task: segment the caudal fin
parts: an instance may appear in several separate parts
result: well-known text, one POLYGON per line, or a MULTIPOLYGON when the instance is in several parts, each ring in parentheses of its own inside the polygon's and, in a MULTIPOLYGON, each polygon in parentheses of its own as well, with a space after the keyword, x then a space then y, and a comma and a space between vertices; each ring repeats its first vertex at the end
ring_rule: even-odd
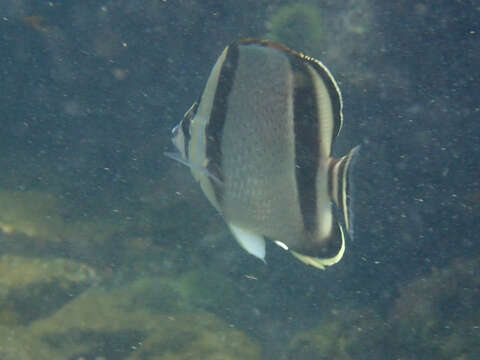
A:
POLYGON ((353 214, 351 210, 352 209, 353 195, 353 184, 351 180, 350 171, 349 171, 354 161, 359 150, 360 146, 356 146, 346 155, 338 159, 331 159, 329 166, 329 195, 340 211, 343 218, 343 222, 350 237, 353 235, 353 214))

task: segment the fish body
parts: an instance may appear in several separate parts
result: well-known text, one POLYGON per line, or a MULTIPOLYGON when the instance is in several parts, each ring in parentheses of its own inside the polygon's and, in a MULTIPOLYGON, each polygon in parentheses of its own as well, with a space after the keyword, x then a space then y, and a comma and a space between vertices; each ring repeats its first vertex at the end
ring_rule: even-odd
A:
POLYGON ((225 48, 212 69, 201 97, 187 112, 182 120, 172 131, 172 139, 179 153, 170 156, 189 166, 194 177, 211 203, 222 215, 237 240, 245 250, 263 260, 265 256, 265 239, 270 239, 306 263, 322 269, 339 261, 345 251, 345 232, 351 232, 350 200, 348 170, 358 147, 340 159, 331 158, 332 145, 342 126, 342 100, 339 88, 327 68, 317 60, 294 51, 278 43, 249 39, 231 43, 225 48))

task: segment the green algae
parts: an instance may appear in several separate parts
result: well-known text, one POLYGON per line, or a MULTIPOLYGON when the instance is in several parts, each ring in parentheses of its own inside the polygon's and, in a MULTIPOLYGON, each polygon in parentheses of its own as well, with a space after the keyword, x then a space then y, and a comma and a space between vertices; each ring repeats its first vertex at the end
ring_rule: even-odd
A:
POLYGON ((464 259, 457 259, 448 266, 441 269, 432 269, 431 273, 410 282, 399 289, 400 295, 396 300, 389 316, 393 326, 392 336, 400 340, 393 344, 399 354, 405 353, 405 349, 416 349, 420 354, 417 359, 425 359, 434 358, 438 359, 471 358, 478 358, 480 351, 480 288, 480 258, 468 260, 464 259))
POLYGON ((380 316, 371 310, 367 309, 359 309, 355 310, 345 309, 344 310, 336 311, 322 321, 322 325, 316 328, 296 334, 290 343, 285 360, 290 359, 306 360, 315 359, 321 360, 324 359, 353 360, 386 358, 384 352, 382 343, 385 338, 387 328, 386 325, 380 316))
POLYGON ((0 305, 0 324, 7 325, 25 324, 35 319, 49 315, 73 297, 77 295, 87 288, 99 278, 95 270, 88 265, 65 259, 30 258, 11 255, 5 255, 0 258, 0 305), (36 306, 31 306, 33 300, 36 306))
POLYGON ((127 228, 127 222, 115 221, 106 217, 90 217, 86 219, 82 217, 71 218, 70 213, 71 209, 74 205, 51 193, 38 191, 14 191, 0 190, 0 232, 2 232, 7 243, 24 243, 28 250, 28 243, 35 243, 35 248, 48 246, 49 244, 56 243, 68 244, 68 243, 97 245, 102 244, 111 238, 114 234, 127 228))
MULTIPOLYGON (((203 312, 181 312, 179 304, 173 309, 164 308, 162 313, 154 307, 151 300, 143 300, 147 283, 145 279, 135 283, 115 289, 92 289, 85 292, 59 310, 49 318, 36 321, 27 329, 26 334, 41 341, 43 346, 47 346, 63 358, 103 356, 107 358, 144 359, 192 359, 196 358, 211 359, 260 359, 260 351, 258 346, 242 333, 232 328, 214 315, 203 312)), ((153 279, 149 285, 156 285, 153 279)))
POLYGON ((213 271, 202 268, 190 271, 183 274, 175 282, 176 287, 183 298, 188 299, 191 304, 196 307, 211 311, 222 311, 223 308, 228 307, 232 308, 237 304, 240 296, 237 291, 236 287, 232 280, 220 275, 213 271))
POLYGON ((355 308, 338 310, 322 319, 322 324, 315 328, 297 333, 291 341, 284 358, 300 360, 327 359, 354 360, 359 359, 386 359, 393 358, 425 360, 433 359, 446 360, 456 359, 463 360, 478 358, 480 353, 480 279, 480 259, 456 259, 449 265, 441 269, 432 269, 431 273, 422 276, 400 287, 398 296, 392 305, 388 314, 381 315, 368 308, 360 309, 355 308))
POLYGON ((25 328, 21 327, 5 326, 0 326, 0 359, 5 360, 37 360, 62 359, 60 354, 45 344, 39 339, 30 336, 26 336, 25 328))
POLYGON ((371 50, 383 47, 383 38, 375 29, 375 13, 372 2, 368 0, 339 0, 337 1, 329 1, 302 3, 292 1, 278 5, 271 5, 274 9, 266 22, 267 31, 264 38, 280 42, 291 48, 317 58, 326 65, 332 71, 339 82, 347 82, 354 86, 362 88, 376 86, 376 74, 374 64, 378 67, 379 53, 371 50))
POLYGON ((51 194, 36 191, 20 192, 3 191, 0 191, 0 202, 2 205, 0 209, 0 230, 7 234, 22 234, 31 237, 37 237, 54 241, 61 241, 61 236, 60 234, 63 223, 59 207, 59 201, 51 194))
POLYGON ((129 285, 131 290, 130 296, 135 304, 153 311, 166 314, 189 311, 189 312, 202 311, 207 311, 219 315, 225 314, 229 310, 240 306, 239 301, 241 297, 233 281, 213 271, 203 268, 199 268, 173 276, 144 277, 136 280, 129 285))
POLYGON ((198 313, 171 317, 167 326, 155 330, 128 359, 133 360, 153 359, 172 360, 204 359, 209 360, 227 360, 260 359, 260 350, 258 345, 254 343, 240 331, 234 329, 213 315, 206 313, 198 313))
POLYGON ((11 255, 5 255, 0 258, 0 272, 2 275, 0 278, 0 286, 8 291, 15 291, 37 285, 42 283, 48 286, 57 286, 67 291, 71 288, 72 284, 89 283, 96 277, 96 272, 92 267, 75 261, 64 259, 30 258, 11 255))
POLYGON ((272 15, 267 22, 267 26, 268 32, 265 37, 270 40, 280 42, 294 49, 300 49, 305 52, 311 53, 315 49, 320 48, 323 41, 322 15, 320 10, 317 6, 310 4, 295 3, 293 4, 288 4, 278 8, 272 15))

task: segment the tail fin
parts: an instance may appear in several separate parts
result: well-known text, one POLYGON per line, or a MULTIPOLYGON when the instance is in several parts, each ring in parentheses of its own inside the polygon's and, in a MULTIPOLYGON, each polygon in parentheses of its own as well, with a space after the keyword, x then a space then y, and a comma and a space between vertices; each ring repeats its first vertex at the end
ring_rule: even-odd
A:
POLYGON ((334 230, 327 237, 322 239, 323 240, 321 245, 323 249, 328 251, 329 257, 324 257, 325 253, 319 253, 312 255, 308 255, 295 251, 291 251, 293 255, 303 262, 307 264, 323 270, 326 266, 330 266, 335 264, 341 260, 345 251, 345 239, 344 228, 348 233, 350 238, 353 238, 353 216, 351 212, 352 204, 352 183, 349 174, 349 170, 353 163, 359 150, 359 145, 342 158, 336 159, 330 158, 328 166, 328 190, 330 199, 333 201, 341 214, 342 219, 339 224, 336 217, 332 218, 333 223, 332 225, 334 230), (331 249, 328 246, 333 245, 331 249), (329 250, 335 251, 334 253, 329 250))
POLYGON ((360 146, 356 146, 346 155, 338 159, 331 159, 329 166, 329 193, 330 197, 334 202, 342 214, 343 222, 350 237, 353 238, 353 214, 351 210, 353 206, 352 205, 353 200, 352 193, 353 184, 350 178, 349 171, 350 168, 354 162, 360 146))

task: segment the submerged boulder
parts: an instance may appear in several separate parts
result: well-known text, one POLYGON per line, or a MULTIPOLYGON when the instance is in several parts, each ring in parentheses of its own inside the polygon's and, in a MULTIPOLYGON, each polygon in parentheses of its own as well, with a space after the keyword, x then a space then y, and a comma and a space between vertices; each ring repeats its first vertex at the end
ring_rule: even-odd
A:
POLYGON ((390 313, 390 321, 394 324, 392 336, 396 341, 392 342, 392 348, 396 349, 397 353, 409 357, 413 349, 416 354, 415 359, 476 359, 480 357, 480 258, 468 259, 460 259, 453 260, 450 265, 440 269, 433 268, 431 273, 415 279, 399 288, 399 295, 390 313))
POLYGON ((327 360, 334 359, 339 360, 384 359, 388 358, 383 345, 386 334, 387 326, 380 316, 374 312, 368 309, 356 310, 345 309, 340 311, 334 311, 331 315, 326 317, 320 326, 311 330, 298 333, 292 340, 289 345, 285 360, 327 360))
POLYGON ((26 324, 38 318, 48 316, 74 297, 86 289, 99 279, 96 272, 92 267, 85 264, 65 259, 32 258, 12 255, 5 255, 0 258, 0 306, 0 325, 13 325, 26 324))
MULTIPOLYGON (((35 322, 25 331, 24 336, 40 340, 41 344, 65 359, 74 358, 141 359, 205 359, 209 360, 250 359, 260 359, 260 350, 258 345, 241 332, 231 327, 214 315, 204 312, 192 313, 181 311, 182 299, 166 288, 162 289, 149 288, 155 295, 144 297, 147 281, 141 280, 120 288, 88 290, 66 305, 52 316, 35 322), (156 298, 164 305, 163 311, 153 303, 156 298), (175 305, 177 299, 179 303, 175 305)), ((152 279, 150 285, 156 284, 152 279)))

